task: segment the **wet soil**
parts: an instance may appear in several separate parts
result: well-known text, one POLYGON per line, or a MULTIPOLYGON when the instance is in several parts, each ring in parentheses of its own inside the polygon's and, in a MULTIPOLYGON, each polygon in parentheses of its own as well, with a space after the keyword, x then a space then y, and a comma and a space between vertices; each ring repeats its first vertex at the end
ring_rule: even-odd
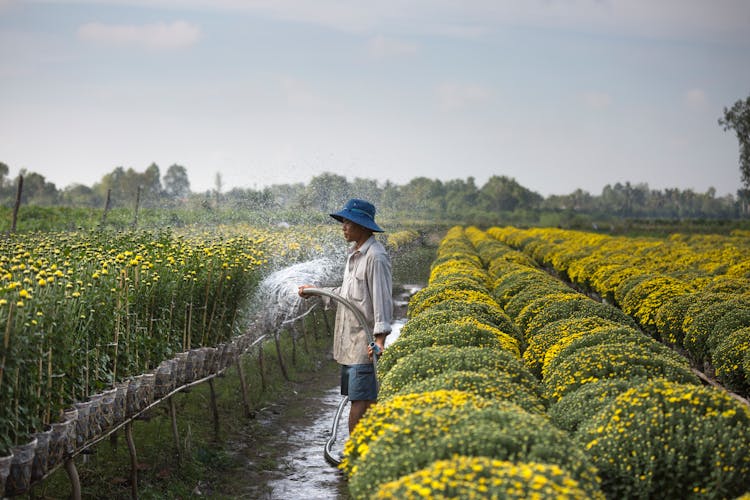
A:
POLYGON ((312 500, 317 499, 348 499, 347 487, 343 474, 325 460, 323 447, 329 438, 334 416, 341 399, 339 392, 339 365, 330 360, 321 363, 318 371, 307 376, 305 380, 291 383, 285 395, 270 405, 258 410, 255 417, 228 445, 228 451, 238 465, 233 478, 223 485, 230 490, 221 493, 237 498, 258 499, 312 500))

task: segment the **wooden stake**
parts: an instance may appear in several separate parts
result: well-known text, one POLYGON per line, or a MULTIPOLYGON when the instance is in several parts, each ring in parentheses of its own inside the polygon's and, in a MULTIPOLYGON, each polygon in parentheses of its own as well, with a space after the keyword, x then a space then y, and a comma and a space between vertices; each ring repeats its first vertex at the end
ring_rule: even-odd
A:
POLYGON ((131 461, 131 498, 136 499, 138 498, 138 481, 137 458, 137 454, 134 440, 133 438, 132 421, 128 421, 125 425, 125 434, 131 461))

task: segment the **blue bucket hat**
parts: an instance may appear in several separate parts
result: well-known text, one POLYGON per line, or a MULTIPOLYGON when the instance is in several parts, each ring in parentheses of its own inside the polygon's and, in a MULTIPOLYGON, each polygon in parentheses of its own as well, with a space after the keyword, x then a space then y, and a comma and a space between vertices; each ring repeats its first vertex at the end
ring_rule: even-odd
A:
POLYGON ((385 232, 375 223, 374 218, 376 210, 374 205, 367 201, 360 199, 350 199, 341 211, 329 214, 332 217, 340 222, 346 219, 375 232, 385 232))

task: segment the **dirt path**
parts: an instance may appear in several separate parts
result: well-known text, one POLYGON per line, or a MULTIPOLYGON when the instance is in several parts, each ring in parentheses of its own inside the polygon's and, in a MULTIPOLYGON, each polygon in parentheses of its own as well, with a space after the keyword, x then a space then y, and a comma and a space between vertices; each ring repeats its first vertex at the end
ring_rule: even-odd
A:
POLYGON ((303 381, 293 383, 285 397, 258 411, 256 416, 232 442, 228 443, 229 452, 233 455, 240 467, 223 485, 220 493, 235 498, 260 499, 310 500, 325 499, 349 499, 343 474, 325 460, 323 452, 324 446, 330 435, 331 424, 341 397, 339 393, 339 367, 334 361, 327 361, 321 365, 321 369, 303 381))

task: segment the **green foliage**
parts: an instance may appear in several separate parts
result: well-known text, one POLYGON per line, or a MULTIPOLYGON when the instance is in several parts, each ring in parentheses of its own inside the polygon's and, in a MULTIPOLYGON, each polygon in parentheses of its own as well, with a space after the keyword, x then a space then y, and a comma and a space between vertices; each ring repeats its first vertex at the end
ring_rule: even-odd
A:
POLYGON ((382 387, 379 396, 382 401, 398 395, 442 390, 453 391, 464 391, 489 400, 504 401, 516 404, 530 413, 544 414, 546 410, 544 401, 540 398, 541 388, 537 382, 528 378, 519 381, 518 377, 502 371, 480 369, 475 371, 459 370, 449 370, 434 376, 405 385, 399 391, 394 393, 390 392, 388 387, 382 387))
MULTIPOLYGON (((490 324, 501 328, 508 323, 508 316, 496 303, 487 301, 479 302, 475 302, 468 298, 447 299, 430 306, 429 312, 436 312, 447 311, 464 315, 470 315, 481 322, 490 324)), ((409 320, 414 317, 423 313, 421 311, 413 316, 409 315, 409 320)))
POLYGON ((531 498, 545 498, 561 500, 582 500, 592 498, 565 470, 555 465, 527 462, 512 462, 480 457, 455 456, 451 459, 435 461, 427 467, 380 486, 373 498, 382 500, 395 498, 416 500, 426 498, 441 500, 456 498, 492 498, 510 500, 525 500, 531 498))
POLYGON ((538 381, 524 366, 519 359, 507 351, 474 347, 435 346, 424 348, 402 357, 398 361, 382 378, 381 389, 384 393, 395 394, 407 385, 429 378, 451 370, 468 371, 487 370, 509 374, 515 382, 531 389, 538 387, 538 381))
POLYGON ((740 328, 746 326, 750 326, 747 321, 750 310, 750 297, 743 296, 730 298, 724 294, 719 294, 716 301, 703 310, 691 308, 685 321, 686 325, 684 343, 686 349, 696 360, 707 361, 711 359, 712 346, 716 345, 724 336, 731 332, 733 327, 740 328), (724 328, 717 327, 724 322, 724 328))
POLYGON ((591 317, 599 317, 610 320, 622 325, 637 329, 637 325, 633 319, 614 306, 596 301, 578 293, 565 293, 552 295, 536 300, 523 309, 517 320, 518 325, 524 327, 526 336, 530 337, 546 325, 555 321, 566 318, 578 317, 582 318, 591 317))
POLYGON ((389 346, 384 353, 378 366, 379 373, 385 375, 401 358, 426 347, 445 345, 457 347, 479 347, 504 350, 510 352, 516 357, 520 357, 518 341, 509 335, 492 326, 479 323, 468 318, 447 323, 435 324, 423 330, 417 331, 411 329, 406 336, 400 336, 398 341, 389 346))
POLYGON ((676 382, 698 384, 699 380, 692 372, 686 361, 676 362, 672 356, 665 358, 644 345, 609 343, 590 346, 580 349, 574 355, 566 356, 549 369, 549 374, 544 381, 546 397, 554 403, 567 394, 589 383, 604 379, 661 378, 676 382))
POLYGON ((494 284, 492 292, 493 296, 499 305, 505 309, 514 318, 526 304, 531 301, 533 297, 540 297, 546 294, 566 291, 570 290, 567 286, 544 271, 534 268, 520 267, 499 276, 494 284), (517 295, 527 293, 516 301, 516 306, 508 305, 517 295))
POLYGON ((750 393, 750 371, 747 362, 750 358, 750 326, 736 330, 723 337, 712 356, 717 378, 725 385, 731 389, 744 394, 750 393))
POLYGON ((553 423, 559 428, 572 433, 576 432, 579 427, 593 418, 598 412, 607 407, 617 396, 634 387, 643 384, 647 379, 639 378, 627 379, 615 378, 613 379, 604 379, 586 384, 573 391, 568 393, 555 403, 551 405, 548 411, 548 415, 553 423))
POLYGON ((504 403, 495 403, 477 409, 457 407, 405 414, 397 423, 370 445, 365 455, 361 457, 354 472, 349 479, 350 492, 355 499, 370 498, 382 483, 391 481, 425 467, 437 460, 448 459, 457 453, 470 456, 479 456, 516 462, 536 462, 557 465, 571 475, 590 496, 600 496, 596 471, 588 462, 580 448, 576 447, 566 433, 554 427, 545 417, 527 413, 515 405, 504 403), (373 481, 373 475, 377 472, 378 481, 373 481))
POLYGON ((576 438, 600 471, 603 489, 608 498, 731 498, 746 492, 750 471, 750 410, 721 390, 692 385, 685 385, 662 380, 655 380, 626 391, 579 429, 576 438))
POLYGON ((542 369, 547 352, 555 345, 572 336, 585 332, 595 331, 602 328, 620 326, 613 321, 598 317, 578 317, 558 320, 545 325, 527 340, 527 347, 523 354, 523 359, 526 365, 536 376, 541 377, 542 369))

